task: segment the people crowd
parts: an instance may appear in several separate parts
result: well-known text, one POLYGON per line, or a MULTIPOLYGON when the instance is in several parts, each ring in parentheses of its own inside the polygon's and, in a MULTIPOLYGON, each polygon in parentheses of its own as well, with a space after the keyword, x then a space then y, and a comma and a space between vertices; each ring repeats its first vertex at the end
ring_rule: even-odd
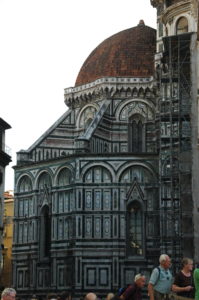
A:
MULTIPOLYGON (((194 267, 193 260, 189 258, 182 258, 182 265, 180 271, 173 276, 171 270, 171 258, 166 254, 161 254, 159 258, 159 266, 155 267, 152 271, 148 284, 147 288, 148 292, 148 299, 151 300, 199 300, 199 264, 197 264, 195 270, 194 267)), ((135 275, 133 282, 126 287, 122 287, 115 293, 108 293, 105 300, 143 300, 143 290, 146 285, 146 278, 144 274, 138 273, 140 274, 135 275)), ((54 293, 50 293, 46 295, 46 300, 72 300, 71 294, 65 291, 59 294, 54 293)), ((17 293, 15 289, 11 288, 5 288, 1 294, 1 300, 17 300, 17 293)), ((95 292, 91 291, 79 300, 99 300, 95 292)), ((30 300, 39 300, 38 296, 33 294, 30 300)))

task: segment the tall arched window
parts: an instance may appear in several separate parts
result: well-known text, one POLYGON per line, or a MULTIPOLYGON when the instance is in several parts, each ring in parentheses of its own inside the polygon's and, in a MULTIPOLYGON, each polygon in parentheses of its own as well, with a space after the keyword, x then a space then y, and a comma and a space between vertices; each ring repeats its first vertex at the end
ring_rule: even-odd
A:
POLYGON ((128 205, 127 210, 127 250, 128 256, 142 256, 143 254, 143 213, 141 205, 138 201, 133 201, 128 205))
POLYGON ((71 171, 67 168, 65 168, 61 170, 58 175, 58 185, 61 186, 65 186, 70 184, 72 180, 72 176, 71 171))
POLYGON ((187 18, 183 17, 180 17, 177 22, 176 25, 176 34, 180 34, 187 33, 188 31, 188 22, 187 18))
POLYGON ((42 208, 41 213, 41 219, 40 238, 40 253, 41 259, 49 258, 50 254, 51 236, 51 221, 49 213, 49 209, 48 205, 46 205, 42 208))
POLYGON ((32 185, 31 181, 29 177, 25 175, 26 176, 24 176, 20 179, 19 186, 19 191, 22 192, 28 192, 32 190, 32 185))
POLYGON ((131 116, 133 117, 129 118, 128 138, 128 144, 129 152, 133 152, 134 153, 139 152, 144 152, 145 150, 145 124, 143 124, 143 122, 139 117, 131 116))
POLYGON ((90 124, 94 118, 96 114, 97 110, 97 108, 93 105, 89 105, 80 112, 79 127, 82 128, 87 129, 90 124))
POLYGON ((49 174, 45 172, 41 174, 38 181, 38 186, 39 190, 44 190, 45 187, 51 187, 52 183, 51 182, 51 178, 49 174))
POLYGON ((112 177, 110 173, 110 171, 103 167, 99 166, 96 166, 91 168, 85 173, 83 181, 89 183, 93 182, 98 183, 110 183, 112 181, 112 177))

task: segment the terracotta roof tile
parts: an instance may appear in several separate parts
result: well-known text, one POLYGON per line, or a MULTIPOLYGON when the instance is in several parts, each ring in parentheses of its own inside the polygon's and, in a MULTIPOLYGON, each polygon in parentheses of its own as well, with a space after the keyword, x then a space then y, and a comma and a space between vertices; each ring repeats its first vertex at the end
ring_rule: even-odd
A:
POLYGON ((147 26, 145 26, 142 20, 139 25, 135 27, 122 31, 112 36, 105 40, 96 48, 92 52, 88 57, 81 68, 76 80, 75 86, 88 83, 100 78, 109 76, 112 77, 145 77, 153 75, 154 69, 154 57, 156 45, 156 30, 147 26))

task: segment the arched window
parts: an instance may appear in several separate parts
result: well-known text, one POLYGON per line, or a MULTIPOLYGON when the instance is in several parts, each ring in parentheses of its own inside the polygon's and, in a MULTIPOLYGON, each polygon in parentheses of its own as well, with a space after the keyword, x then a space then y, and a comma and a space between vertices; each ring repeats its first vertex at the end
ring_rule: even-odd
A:
POLYGON ((80 112, 79 127, 82 128, 87 129, 90 124, 94 118, 96 114, 97 110, 95 106, 91 105, 89 105, 80 112))
POLYGON ((176 34, 180 34, 187 33, 188 31, 188 22, 187 18, 183 17, 179 18, 176 24, 176 34))
POLYGON ((24 176, 20 179, 19 186, 19 192, 27 192, 31 191, 32 187, 32 184, 30 178, 28 176, 24 176))
POLYGON ((133 201, 128 205, 127 210, 127 252, 128 256, 142 256, 143 254, 143 213, 141 205, 138 201, 133 201))
POLYGON ((38 186, 39 190, 42 190, 46 187, 50 187, 52 185, 51 182, 51 178, 49 174, 45 172, 46 173, 42 173, 39 178, 38 182, 38 186))
POLYGON ((137 153, 138 152, 144 152, 145 150, 145 124, 143 124, 143 122, 139 117, 133 116, 130 119, 129 117, 128 140, 128 144, 129 152, 137 153))
POLYGON ((41 213, 41 218, 40 237, 40 253, 41 259, 44 259, 49 257, 50 255, 51 235, 51 221, 49 213, 49 209, 48 205, 46 205, 42 208, 41 213))
POLYGON ((96 167, 91 168, 85 173, 84 178, 84 182, 91 183, 91 182, 100 183, 110 183, 112 181, 112 177, 109 171, 105 168, 100 166, 96 166, 96 167))
POLYGON ((153 176, 146 168, 137 165, 137 166, 130 167, 124 170, 125 171, 121 174, 120 181, 120 182, 127 183, 132 183, 135 178, 141 184, 152 183, 154 180, 153 176))
POLYGON ((61 170, 58 175, 58 185, 61 186, 65 186, 71 183, 72 179, 72 175, 70 170, 67 168, 65 168, 61 170))

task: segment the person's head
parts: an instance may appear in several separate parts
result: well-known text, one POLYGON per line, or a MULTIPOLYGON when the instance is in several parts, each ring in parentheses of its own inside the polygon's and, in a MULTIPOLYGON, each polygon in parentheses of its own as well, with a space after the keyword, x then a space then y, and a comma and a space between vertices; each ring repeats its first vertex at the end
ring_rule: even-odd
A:
POLYGON ((106 297, 106 300, 111 300, 114 296, 114 294, 112 293, 108 293, 106 297))
POLYGON ((182 268, 189 272, 190 271, 194 270, 193 269, 193 260, 189 258, 183 258, 182 261, 182 268))
POLYGON ((57 300, 57 294, 55 293, 51 293, 47 294, 47 300, 57 300))
POLYGON ((85 300, 96 300, 97 298, 96 294, 91 292, 87 294, 86 293, 85 300))
POLYGON ((161 254, 159 258, 160 265, 165 269, 169 269, 171 265, 171 261, 170 257, 166 254, 161 254))
POLYGON ((1 299, 4 300, 15 300, 16 296, 16 290, 12 288, 6 288, 2 291, 1 295, 1 299))
POLYGON ((134 279, 134 281, 139 288, 143 288, 145 286, 146 280, 145 276, 141 274, 137 274, 134 279))

